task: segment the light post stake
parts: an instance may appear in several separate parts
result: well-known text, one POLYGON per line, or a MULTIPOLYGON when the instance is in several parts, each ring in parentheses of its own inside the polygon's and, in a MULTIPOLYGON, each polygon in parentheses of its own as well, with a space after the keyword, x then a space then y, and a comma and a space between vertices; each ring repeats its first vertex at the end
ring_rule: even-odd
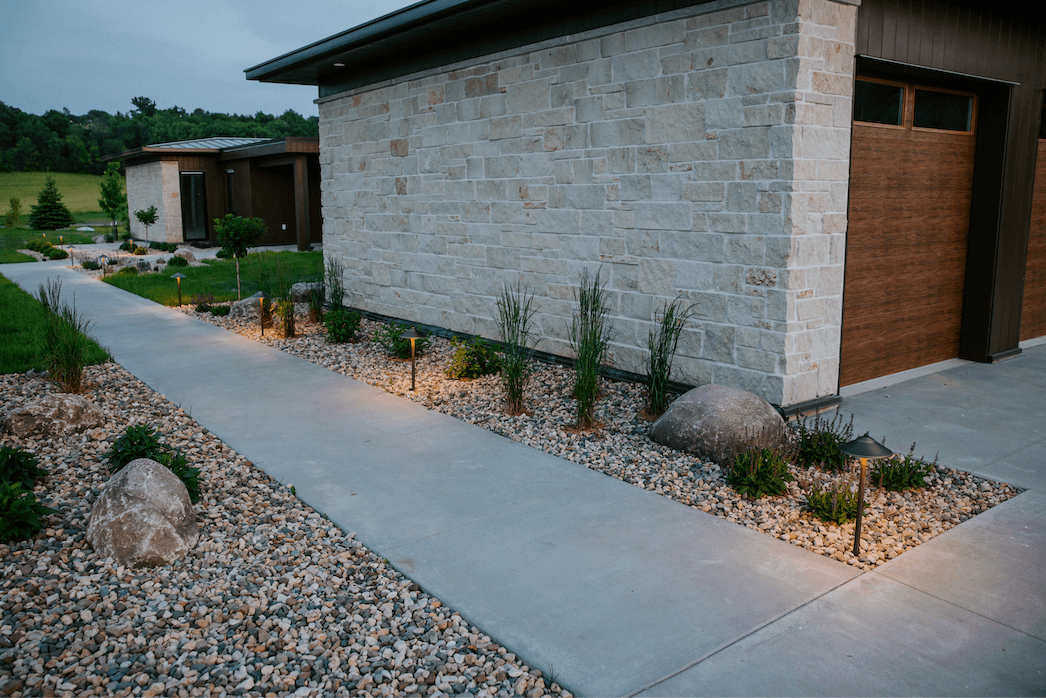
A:
POLYGON ((408 330, 400 334, 400 339, 410 339, 411 351, 411 391, 415 391, 416 364, 415 361, 415 340, 425 337, 413 327, 408 330))
POLYGON ((867 434, 840 446, 839 450, 846 455, 860 459, 860 474, 853 554, 855 558, 859 556, 864 502, 864 498, 867 463, 868 459, 878 459, 893 456, 894 452, 874 440, 867 434))
POLYGON ((264 337, 266 303, 270 300, 262 291, 259 291, 248 298, 259 300, 259 315, 261 332, 261 336, 264 337))
MULTIPOLYGON (((181 284, 181 280, 188 277, 180 272, 177 272, 170 277, 171 278, 176 279, 178 287, 178 306, 181 307, 182 303, 181 284)), ((103 268, 103 276, 104 274, 104 266, 103 268)))

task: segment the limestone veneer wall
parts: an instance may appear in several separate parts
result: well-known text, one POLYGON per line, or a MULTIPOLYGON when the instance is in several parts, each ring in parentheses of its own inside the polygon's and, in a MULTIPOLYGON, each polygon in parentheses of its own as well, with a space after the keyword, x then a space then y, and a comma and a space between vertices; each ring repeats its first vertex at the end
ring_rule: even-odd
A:
POLYGON ((320 122, 324 251, 345 264, 348 302, 375 312, 495 338, 494 294, 519 280, 537 295, 539 348, 565 355, 574 292, 581 268, 600 269, 610 291, 615 335, 613 363, 621 369, 643 371, 647 334, 661 305, 677 296, 695 305, 695 320, 684 335, 676 361, 676 378, 696 384, 717 383, 751 390, 778 404, 792 404, 836 392, 847 197, 855 7, 826 0, 779 0, 754 3, 718 2, 555 40, 333 96, 320 103, 320 122))
POLYGON ((126 171, 126 183, 132 235, 135 239, 152 240, 166 242, 181 242, 183 237, 181 224, 180 185, 178 162, 157 161, 128 167, 126 171), (136 218, 133 212, 146 209, 156 205, 157 213, 157 223, 149 228, 147 236, 145 227, 136 218))

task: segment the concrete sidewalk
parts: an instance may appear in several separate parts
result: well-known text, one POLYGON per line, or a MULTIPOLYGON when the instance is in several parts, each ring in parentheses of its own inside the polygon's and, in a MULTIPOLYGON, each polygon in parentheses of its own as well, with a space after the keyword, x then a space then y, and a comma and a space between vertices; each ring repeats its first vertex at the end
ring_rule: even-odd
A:
MULTIPOLYGON (((46 276, 59 277, 80 311, 95 321, 93 332, 122 365, 274 477, 293 482, 299 495, 423 586, 538 669, 553 667, 562 684, 580 695, 683 695, 1041 695, 1046 692, 1043 668, 1046 646, 1044 559, 1046 526, 1040 486, 867 574, 525 446, 139 298, 71 271, 60 262, 0 266, 0 272, 32 293, 46 276)), ((1045 469, 1041 418, 1037 438, 1011 441, 1022 449, 982 464, 984 468, 1011 466, 1034 474, 1045 469)), ((1037 384, 1026 376, 1016 381, 1009 401, 1045 411, 1042 371, 1037 384)), ((990 372, 1046 359, 1046 347, 998 366, 974 367, 990 372)), ((862 424, 881 408, 872 402, 855 406, 857 429, 877 429, 862 424)), ((892 430, 893 447, 924 437, 892 430)), ((917 406, 908 410, 914 425, 924 421, 917 406)), ((992 390, 992 376, 970 390, 992 390)))

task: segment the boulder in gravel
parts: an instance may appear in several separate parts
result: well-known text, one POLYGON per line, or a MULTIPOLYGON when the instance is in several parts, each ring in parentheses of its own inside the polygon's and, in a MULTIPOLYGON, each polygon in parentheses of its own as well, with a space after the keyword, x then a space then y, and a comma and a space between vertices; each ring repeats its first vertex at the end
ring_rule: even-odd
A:
POLYGON ((185 248, 178 248, 173 255, 184 258, 191 263, 195 263, 197 260, 194 255, 189 249, 185 248))
POLYGON ((104 425, 105 419, 101 409, 85 397, 68 393, 58 393, 46 396, 17 408, 6 415, 3 420, 4 427, 11 434, 20 438, 63 436, 73 433, 77 433, 104 425))
POLYGON ((256 298, 245 298, 232 304, 229 314, 229 319, 240 319, 258 322, 260 307, 260 301, 256 298))
POLYGON ((86 535, 87 541, 102 558, 111 557, 119 564, 129 567, 151 567, 171 564, 185 556, 198 540, 198 529, 192 504, 186 487, 169 469, 151 459, 137 459, 128 464, 107 482, 92 509, 86 535))
POLYGON ((731 463, 735 455, 750 445, 757 439, 764 444, 784 441, 786 434, 785 422, 779 413, 762 397, 743 390, 717 385, 707 385, 693 389, 676 399, 662 416, 649 429, 649 438, 668 447, 689 452, 704 459, 714 461, 722 465, 731 463))
POLYGON ((307 302, 310 293, 314 290, 323 290, 323 282, 300 282, 292 285, 291 290, 291 297, 294 302, 307 302))

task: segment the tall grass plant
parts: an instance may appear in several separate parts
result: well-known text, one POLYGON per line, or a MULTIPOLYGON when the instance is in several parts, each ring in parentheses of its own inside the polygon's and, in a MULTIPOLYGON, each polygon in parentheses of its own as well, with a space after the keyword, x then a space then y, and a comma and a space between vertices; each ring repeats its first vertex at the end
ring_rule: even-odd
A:
POLYGON ((609 296, 601 279, 599 270, 593 277, 586 269, 581 272, 576 297, 576 304, 569 332, 569 342, 575 357, 575 377, 573 395, 576 402, 576 428, 589 430, 595 426, 595 407, 599 392, 598 372, 607 357, 612 336, 612 329, 609 316, 609 296))
POLYGON ((526 386, 533 368, 532 340, 533 322, 536 311, 533 304, 533 294, 518 282, 515 287, 505 286, 496 301, 497 313, 496 321, 503 346, 501 364, 501 381, 505 396, 508 413, 512 415, 522 414, 526 408, 526 386))

